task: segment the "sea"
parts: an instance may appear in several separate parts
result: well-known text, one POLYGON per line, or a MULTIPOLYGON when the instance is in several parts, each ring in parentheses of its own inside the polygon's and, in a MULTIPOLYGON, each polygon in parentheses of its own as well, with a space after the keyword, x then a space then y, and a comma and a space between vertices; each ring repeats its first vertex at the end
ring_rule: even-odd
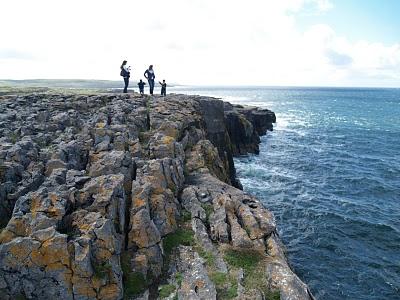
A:
POLYGON ((400 299, 400 89, 357 88, 223 87, 177 87, 169 89, 169 92, 214 96, 233 103, 257 106, 275 111, 277 119, 274 130, 261 138, 259 155, 250 154, 235 159, 236 169, 245 191, 258 197, 275 215, 279 234, 286 246, 290 264, 301 279, 308 284, 316 299, 323 300, 349 299, 371 300, 400 299))

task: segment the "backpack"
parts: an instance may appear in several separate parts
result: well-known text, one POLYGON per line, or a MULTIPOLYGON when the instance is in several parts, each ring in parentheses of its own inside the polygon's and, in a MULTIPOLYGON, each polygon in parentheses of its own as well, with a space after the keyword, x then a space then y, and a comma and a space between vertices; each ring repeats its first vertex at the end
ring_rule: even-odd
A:
POLYGON ((126 72, 123 67, 122 69, 121 67, 120 76, 125 77, 126 77, 126 72))

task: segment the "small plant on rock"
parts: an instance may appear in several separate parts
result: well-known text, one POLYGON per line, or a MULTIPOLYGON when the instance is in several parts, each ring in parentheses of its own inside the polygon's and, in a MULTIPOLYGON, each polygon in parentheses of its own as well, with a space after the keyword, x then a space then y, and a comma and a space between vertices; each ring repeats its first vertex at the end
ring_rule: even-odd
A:
POLYGON ((175 286, 170 284, 168 284, 160 286, 159 291, 159 297, 162 299, 166 298, 172 294, 175 290, 175 286))
POLYGON ((174 232, 172 233, 167 235, 163 240, 163 246, 166 256, 169 256, 176 247, 180 245, 189 246, 193 245, 194 243, 194 236, 192 231, 188 229, 183 228, 179 228, 174 232))
POLYGON ((103 263, 96 263, 92 264, 92 266, 94 270, 94 276, 100 279, 103 279, 107 277, 110 273, 112 269, 112 266, 109 264, 105 262, 101 262, 103 263))
POLYGON ((126 300, 133 296, 136 296, 144 292, 147 288, 147 283, 145 278, 143 274, 138 272, 132 272, 130 264, 130 256, 126 253, 121 254, 121 266, 123 273, 123 277, 124 293, 126 300))

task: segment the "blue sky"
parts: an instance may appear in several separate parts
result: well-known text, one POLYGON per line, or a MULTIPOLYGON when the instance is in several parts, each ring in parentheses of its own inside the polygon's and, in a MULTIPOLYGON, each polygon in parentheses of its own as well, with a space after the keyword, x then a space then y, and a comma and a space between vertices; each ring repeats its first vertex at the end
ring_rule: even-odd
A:
POLYGON ((67 79, 71 78, 120 80, 119 69, 122 60, 126 59, 133 69, 132 77, 137 80, 143 77, 143 71, 153 63, 158 79, 190 85, 244 85, 400 87, 400 16, 400 0, 182 0, 161 0, 143 1, 121 0, 0 0, 0 78, 19 79, 46 78, 67 79))
POLYGON ((333 6, 329 11, 317 13, 311 12, 307 13, 307 9, 297 15, 297 22, 301 29, 305 30, 308 27, 318 23, 324 23, 335 29, 336 34, 345 36, 353 42, 360 40, 364 40, 370 42, 381 42, 386 45, 390 45, 396 43, 400 43, 400 0, 331 0, 333 6))

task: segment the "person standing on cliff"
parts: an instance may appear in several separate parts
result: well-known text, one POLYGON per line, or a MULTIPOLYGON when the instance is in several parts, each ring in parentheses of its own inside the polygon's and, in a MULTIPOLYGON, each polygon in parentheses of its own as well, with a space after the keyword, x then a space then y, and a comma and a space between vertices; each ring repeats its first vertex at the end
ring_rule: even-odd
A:
POLYGON ((140 79, 139 83, 138 81, 139 90, 141 95, 144 95, 144 87, 146 83, 141 80, 143 79, 140 79))
POLYGON ((131 67, 129 66, 127 66, 127 62, 128 61, 124 60, 120 68, 121 69, 120 74, 124 79, 124 84, 125 84, 124 88, 123 93, 127 93, 127 91, 129 83, 130 73, 131 67))
POLYGON ((163 82, 159 82, 159 83, 161 86, 161 96, 164 96, 165 98, 166 94, 166 89, 167 85, 164 79, 163 82))
POLYGON ((144 72, 144 77, 148 80, 150 92, 150 95, 153 95, 154 85, 155 73, 154 75, 153 65, 150 65, 148 69, 144 72))

